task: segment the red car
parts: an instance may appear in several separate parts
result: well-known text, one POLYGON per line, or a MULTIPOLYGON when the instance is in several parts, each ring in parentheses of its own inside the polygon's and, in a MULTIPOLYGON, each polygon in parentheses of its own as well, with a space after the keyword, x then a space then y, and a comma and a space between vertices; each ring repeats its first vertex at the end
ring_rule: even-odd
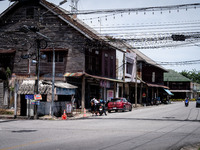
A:
POLYGON ((113 110, 115 110, 116 113, 118 110, 126 111, 127 110, 132 111, 132 106, 130 102, 129 102, 124 98, 113 98, 109 103, 108 101, 107 109, 109 113, 113 110))

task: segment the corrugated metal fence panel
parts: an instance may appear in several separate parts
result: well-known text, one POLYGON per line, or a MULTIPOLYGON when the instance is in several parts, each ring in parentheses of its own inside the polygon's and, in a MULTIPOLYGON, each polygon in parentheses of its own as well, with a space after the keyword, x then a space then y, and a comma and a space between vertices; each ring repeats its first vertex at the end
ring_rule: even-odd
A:
MULTIPOLYGON (((63 116, 62 115, 64 111, 65 109, 66 111, 66 104, 70 103, 72 102, 62 101, 56 101, 58 102, 54 102, 54 108, 53 106, 54 115, 57 117, 63 116)), ((49 114, 50 112, 51 102, 40 102, 40 106, 39 104, 38 107, 37 111, 38 115, 42 116, 45 115, 51 115, 49 114)))
POLYGON ((50 111, 51 102, 40 102, 40 106, 39 104, 38 107, 37 111, 38 115, 42 116, 45 115, 49 115, 50 111))

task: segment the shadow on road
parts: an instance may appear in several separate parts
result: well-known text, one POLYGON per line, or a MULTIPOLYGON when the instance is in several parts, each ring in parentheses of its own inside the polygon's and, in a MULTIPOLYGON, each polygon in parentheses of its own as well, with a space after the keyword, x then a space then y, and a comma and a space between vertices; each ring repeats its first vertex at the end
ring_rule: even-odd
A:
POLYGON ((14 133, 23 133, 32 132, 36 132, 38 130, 17 130, 15 131, 11 131, 14 133))

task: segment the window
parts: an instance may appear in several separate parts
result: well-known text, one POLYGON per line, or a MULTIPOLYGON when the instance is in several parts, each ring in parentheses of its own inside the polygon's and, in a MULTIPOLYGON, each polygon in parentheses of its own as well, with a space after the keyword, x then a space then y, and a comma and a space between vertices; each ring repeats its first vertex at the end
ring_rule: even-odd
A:
POLYGON ((134 60, 130 58, 126 57, 126 73, 128 74, 132 74, 134 62, 134 60))
POLYGON ((108 76, 108 60, 106 56, 105 61, 105 76, 108 76))
POLYGON ((56 52, 55 55, 55 62, 63 62, 63 54, 64 56, 63 52, 56 52))
POLYGON ((27 8, 26 11, 26 18, 29 19, 33 19, 34 17, 34 8, 27 8))
POLYGON ((114 67, 114 63, 113 56, 111 56, 110 61, 110 77, 113 77, 114 67))
POLYGON ((126 64, 126 73, 128 74, 132 74, 133 64, 128 62, 126 64))
MULTIPOLYGON (((55 52, 55 62, 64 62, 64 52, 55 52)), ((53 62, 53 54, 52 53, 48 53, 47 56, 47 61, 49 62, 53 62)))
POLYGON ((52 56, 49 52, 47 55, 47 60, 48 62, 52 62, 52 56))

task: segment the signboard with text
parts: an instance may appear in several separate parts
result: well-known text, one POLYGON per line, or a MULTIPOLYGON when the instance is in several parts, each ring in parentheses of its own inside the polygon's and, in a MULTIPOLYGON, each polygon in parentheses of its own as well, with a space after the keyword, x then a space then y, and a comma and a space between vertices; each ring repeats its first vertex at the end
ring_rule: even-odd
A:
POLYGON ((107 100, 111 100, 114 96, 114 91, 112 90, 107 90, 107 100))
POLYGON ((71 113, 72 111, 72 106, 69 102, 67 105, 66 103, 66 113, 71 113))
POLYGON ((33 100, 34 99, 34 95, 25 95, 25 99, 33 100))
POLYGON ((34 100, 42 100, 42 98, 41 94, 35 94, 34 96, 34 100))

